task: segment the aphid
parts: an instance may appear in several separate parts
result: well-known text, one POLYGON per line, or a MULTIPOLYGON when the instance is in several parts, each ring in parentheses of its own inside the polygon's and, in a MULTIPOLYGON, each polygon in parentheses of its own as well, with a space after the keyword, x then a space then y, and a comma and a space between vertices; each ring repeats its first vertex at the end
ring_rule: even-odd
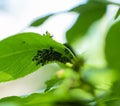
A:
POLYGON ((41 64, 42 66, 49 62, 54 61, 58 61, 64 63, 68 62, 69 60, 67 57, 63 56, 62 55, 62 54, 56 51, 55 52, 53 47, 51 47, 48 49, 38 50, 36 55, 33 57, 32 61, 35 61, 36 62, 36 66, 37 65, 41 64))
POLYGON ((69 52, 67 48, 65 48, 64 51, 66 54, 69 54, 69 52))
POLYGON ((51 38, 54 36, 52 35, 47 31, 45 32, 47 33, 43 34, 43 36, 47 36, 51 38))

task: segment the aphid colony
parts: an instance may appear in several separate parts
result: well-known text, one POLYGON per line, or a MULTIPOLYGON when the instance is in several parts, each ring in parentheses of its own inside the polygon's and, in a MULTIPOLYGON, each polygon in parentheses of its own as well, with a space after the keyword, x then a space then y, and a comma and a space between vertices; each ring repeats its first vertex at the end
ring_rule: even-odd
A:
MULTIPOLYGON (((41 64, 41 65, 45 65, 47 63, 51 61, 58 61, 64 63, 71 61, 66 57, 64 56, 60 53, 56 51, 55 52, 51 46, 49 49, 45 49, 39 50, 37 51, 37 55, 34 56, 32 60, 32 61, 36 61, 36 65, 41 64)), ((66 52, 66 49, 65 50, 66 52)))

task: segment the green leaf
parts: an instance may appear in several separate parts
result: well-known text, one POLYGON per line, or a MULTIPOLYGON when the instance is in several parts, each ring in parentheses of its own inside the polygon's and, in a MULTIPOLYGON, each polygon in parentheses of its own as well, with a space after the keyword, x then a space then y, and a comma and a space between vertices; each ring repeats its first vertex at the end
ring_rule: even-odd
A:
POLYGON ((114 19, 117 19, 119 17, 120 13, 120 8, 119 8, 116 14, 114 19))
POLYGON ((62 63, 71 62, 71 59, 73 59, 73 55, 70 50, 63 45, 55 41, 47 34, 43 36, 42 36, 39 34, 33 33, 29 33, 29 32, 27 33, 23 33, 12 36, 1 41, 0 42, 0 82, 5 81, 16 79, 22 77, 31 73, 35 71, 42 66, 48 63, 53 62, 60 62, 62 63))
POLYGON ((104 3, 92 2, 91 4, 91 2, 86 4, 80 5, 77 7, 71 10, 72 11, 74 11, 80 14, 77 19, 73 26, 69 29, 66 33, 67 40, 70 44, 74 42, 85 35, 89 29, 92 24, 103 16, 106 11, 106 5, 104 3))
POLYGON ((69 92, 66 96, 66 94, 62 95, 63 96, 56 94, 58 93, 53 92, 49 92, 49 93, 40 94, 40 93, 33 94, 25 97, 7 97, 0 100, 0 106, 86 106, 85 104, 80 101, 73 98, 69 95, 69 92))
POLYGON ((98 5, 99 6, 98 2, 99 3, 100 3, 100 5, 103 5, 105 4, 101 3, 100 2, 101 1, 97 2, 99 1, 92 0, 94 1, 91 0, 89 1, 85 4, 82 4, 81 6, 81 4, 75 7, 68 11, 71 12, 83 13, 89 11, 90 11, 98 7, 99 9, 98 5))
POLYGON ((50 14, 48 15, 47 15, 41 18, 36 19, 35 21, 30 24, 30 26, 35 27, 37 27, 43 24, 47 19, 53 15, 55 14, 50 14))
POLYGON ((120 32, 120 21, 116 23, 109 29, 106 39, 105 46, 105 55, 107 62, 110 67, 115 69, 120 70, 120 41, 119 43, 120 39, 120 34, 119 36, 120 32))
POLYGON ((120 35, 120 29, 119 31, 120 27, 120 21, 117 22, 111 26, 111 27, 108 32, 106 37, 105 48, 105 55, 107 62, 109 66, 110 67, 114 69, 115 69, 116 75, 117 73, 116 79, 117 79, 115 83, 114 81, 111 91, 111 95, 110 93, 109 97, 105 98, 108 100, 106 100, 106 104, 108 104, 110 106, 118 106, 118 105, 120 102, 120 93, 118 92, 120 87, 120 77, 119 79, 120 73, 120 48, 119 44, 120 38, 119 33, 120 35))
POLYGON ((116 2, 111 0, 112 1, 106 0, 88 0, 88 2, 94 2, 103 3, 107 5, 111 5, 120 6, 120 4, 116 2))
POLYGON ((16 97, 18 96, 7 97, 0 100, 0 105, 4 104, 3 106, 7 106, 5 104, 9 104, 7 105, 9 106, 10 103, 11 105, 12 106, 40 106, 38 105, 47 106, 52 106, 52 102, 55 101, 56 98, 55 97, 52 93, 41 94, 39 93, 34 93, 36 94, 32 94, 28 96, 24 97, 16 97), (52 95, 52 99, 51 97, 52 95))

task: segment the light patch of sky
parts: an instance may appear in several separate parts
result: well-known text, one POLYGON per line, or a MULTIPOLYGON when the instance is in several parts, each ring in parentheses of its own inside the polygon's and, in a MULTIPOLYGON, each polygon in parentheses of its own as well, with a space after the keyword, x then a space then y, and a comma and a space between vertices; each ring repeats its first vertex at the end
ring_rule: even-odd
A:
POLYGON ((6 38, 6 37, 16 33, 19 33, 21 30, 24 31, 28 31, 37 32, 42 34, 48 31, 54 35, 54 39, 60 42, 65 42, 65 29, 69 28, 69 24, 70 25, 74 22, 76 18, 76 14, 61 14, 57 16, 53 17, 45 23, 42 27, 36 28, 27 28, 27 30, 22 30, 23 29, 27 26, 37 17, 39 17, 49 13, 53 13, 63 11, 68 10, 73 7, 81 3, 84 3, 86 0, 49 0, 4 0, 4 5, 6 4, 6 8, 7 12, 0 12, 0 30, 1 28, 0 35, 0 39, 6 38))
POLYGON ((112 2, 120 3, 120 0, 108 0, 112 2))

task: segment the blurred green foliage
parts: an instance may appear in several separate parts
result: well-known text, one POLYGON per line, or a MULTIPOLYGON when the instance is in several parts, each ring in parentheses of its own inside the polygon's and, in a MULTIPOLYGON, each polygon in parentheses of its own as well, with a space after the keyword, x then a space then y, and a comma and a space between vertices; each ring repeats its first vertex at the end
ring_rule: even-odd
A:
MULTIPOLYGON (((46 87, 43 93, 35 93, 25 96, 21 96, 17 97, 17 96, 2 98, 0 101, 0 106, 120 106, 120 95, 119 91, 120 85, 120 53, 120 30, 119 9, 116 13, 116 16, 113 16, 113 19, 118 19, 112 21, 106 28, 104 35, 104 39, 101 37, 104 41, 104 49, 103 51, 106 62, 106 64, 101 67, 94 65, 90 65, 88 61, 92 57, 88 56, 82 55, 78 52, 76 54, 74 50, 77 48, 72 48, 73 43, 75 43, 83 38, 85 39, 89 35, 88 31, 89 32, 94 23, 99 22, 95 27, 101 26, 102 19, 106 19, 107 12, 109 11, 108 5, 120 6, 118 3, 112 2, 105 0, 88 0, 85 4, 81 4, 74 8, 67 11, 65 13, 76 12, 78 15, 76 21, 66 33, 67 43, 65 44, 61 44, 53 40, 51 36, 48 32, 46 34, 42 35, 34 33, 23 33, 15 35, 4 40, 0 42, 0 81, 4 81, 16 79, 24 76, 36 70, 43 65, 46 65, 47 63, 56 62, 60 65, 61 69, 56 72, 51 78, 50 80, 46 81, 46 87), (37 56, 33 62, 32 59, 36 54, 37 50, 40 50, 40 56, 37 56), (37 65, 34 63, 39 61, 40 63, 37 65), (33 50, 30 52, 31 48, 33 50), (43 60, 40 59, 43 58, 43 60)), ((30 27, 37 27, 43 24, 50 17, 60 13, 53 13, 55 14, 50 14, 36 20, 30 24, 30 27)), ((90 32, 94 35, 93 31, 94 29, 90 32)), ((103 33, 100 33, 102 37, 103 33)), ((98 60, 101 57, 97 57, 98 60)), ((95 53, 92 55, 96 55, 95 53)))
POLYGON ((37 20, 30 24, 30 26, 36 27, 41 25, 49 18, 53 15, 55 14, 51 14, 46 16, 45 16, 37 20))

